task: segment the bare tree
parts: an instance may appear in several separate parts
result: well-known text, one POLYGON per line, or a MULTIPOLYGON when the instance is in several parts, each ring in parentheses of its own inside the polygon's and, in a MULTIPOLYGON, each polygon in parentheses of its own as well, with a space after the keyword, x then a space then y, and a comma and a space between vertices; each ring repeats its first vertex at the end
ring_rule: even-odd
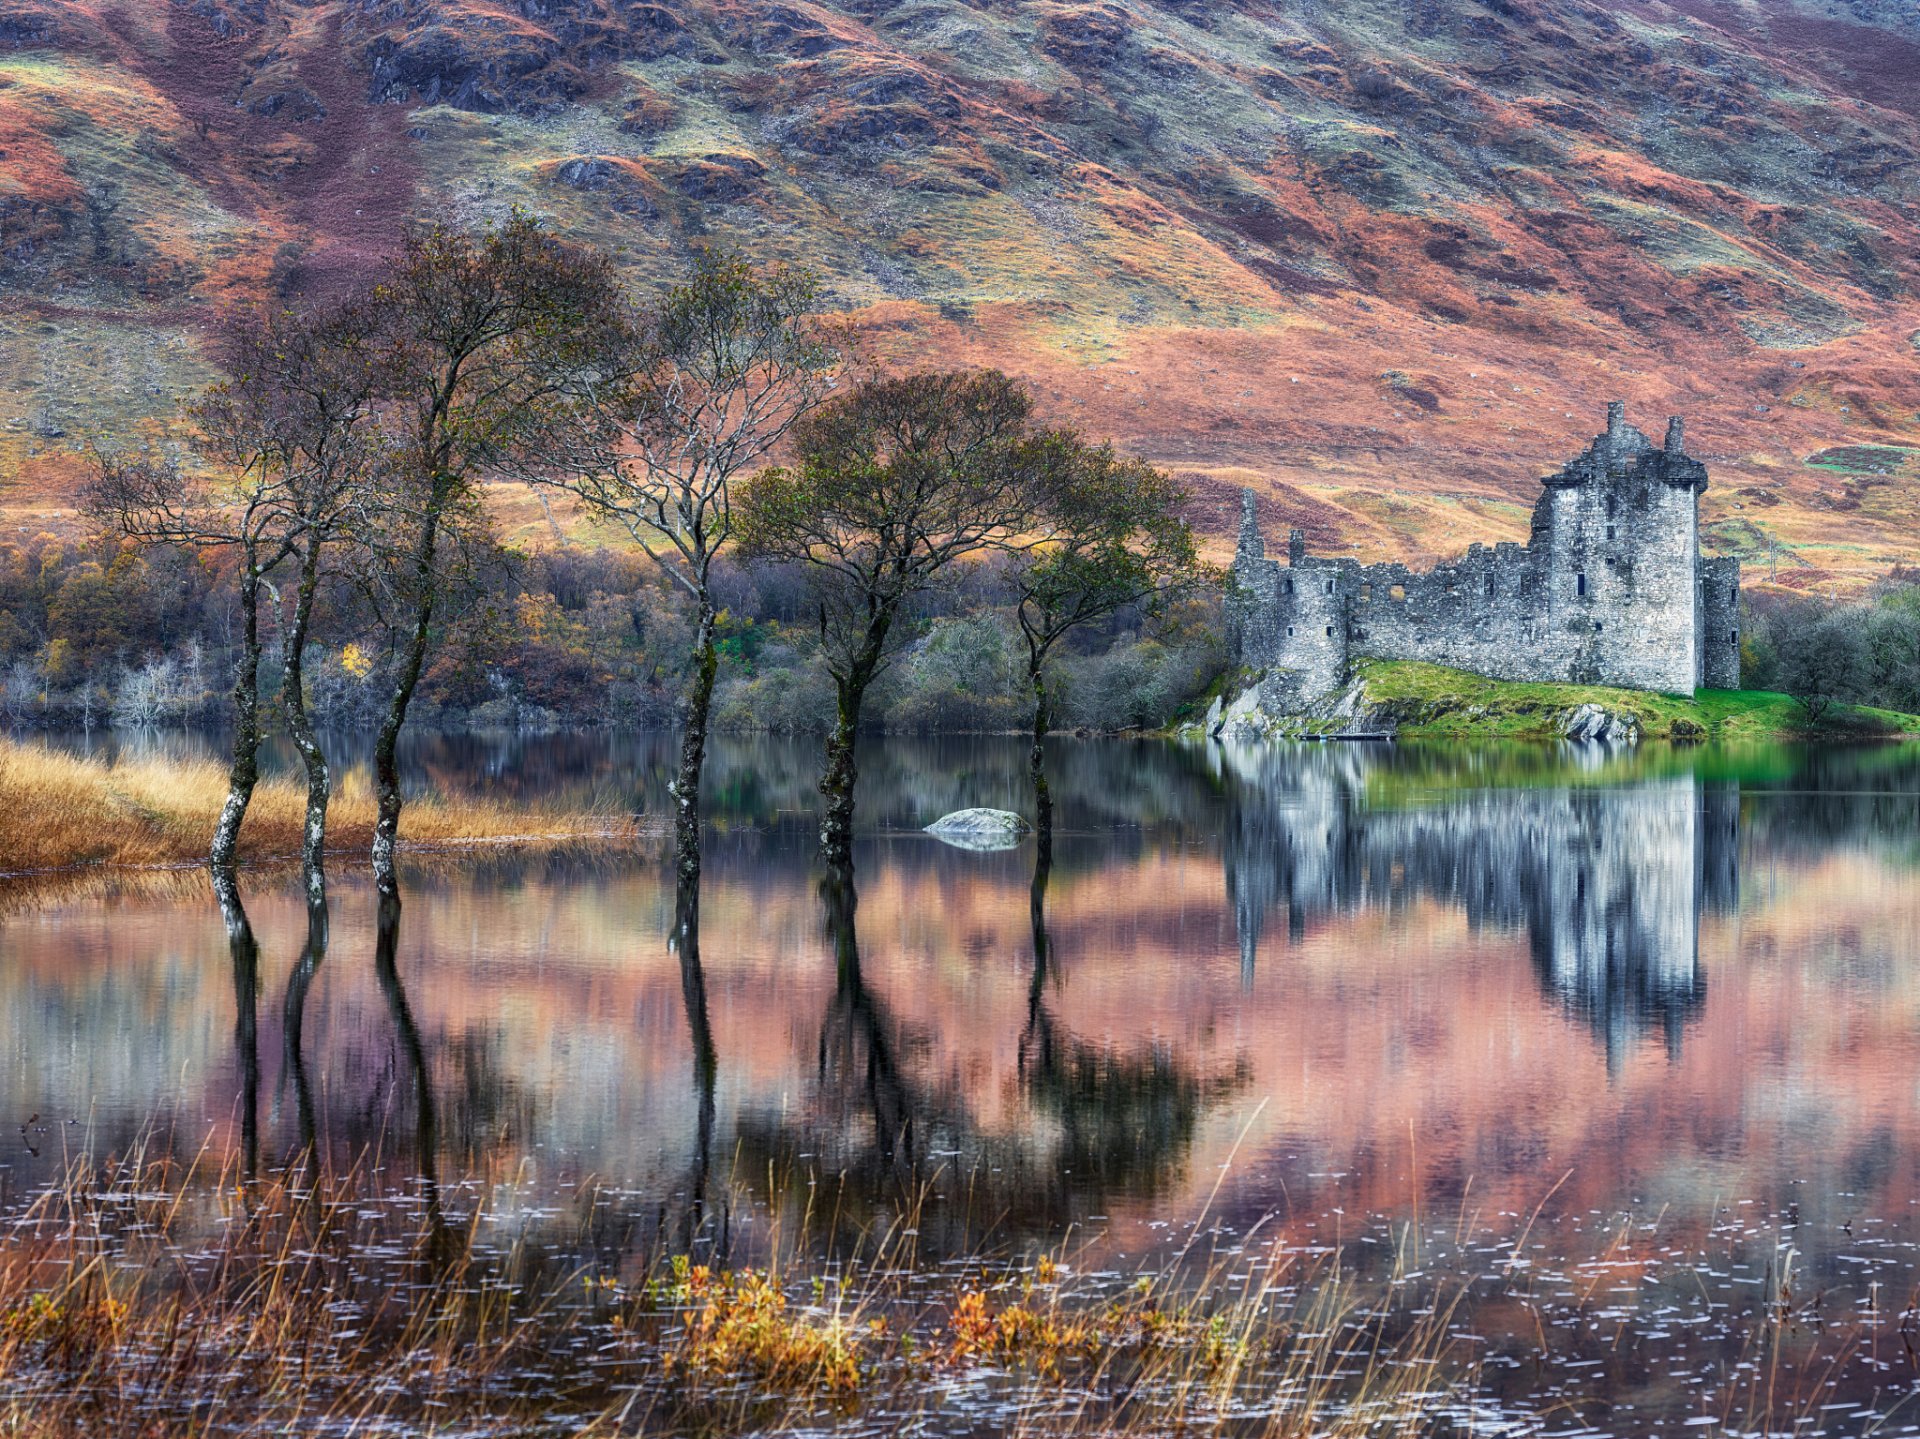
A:
POLYGON ((442 550, 449 526, 481 508, 477 485, 489 470, 518 468, 537 455, 557 453, 566 430, 594 422, 587 400, 619 340, 618 296, 606 258, 563 243, 525 215, 520 214, 478 238, 437 227, 412 235, 391 274, 373 290, 371 339, 380 373, 382 423, 388 445, 388 514, 380 528, 400 536, 391 553, 390 577, 409 614, 374 754, 378 812, 371 854, 382 897, 399 903, 394 864, 402 803, 397 747, 434 633, 444 571, 442 550))
POLYGON ((281 700, 290 736, 301 756, 308 782, 302 841, 303 870, 310 903, 323 899, 325 828, 331 789, 330 767, 311 720, 306 694, 305 663, 325 555, 342 539, 368 530, 383 456, 373 424, 378 373, 364 325, 365 304, 354 299, 316 312, 271 312, 236 334, 229 363, 232 378, 209 393, 197 409, 203 449, 232 468, 265 467, 279 474, 277 498, 294 568, 291 592, 283 598, 281 700))
POLYGON ((697 879, 700 869, 701 780, 718 659, 712 573, 715 559, 733 537, 734 481, 765 463, 797 424, 831 394, 844 349, 837 334, 815 316, 819 286, 810 272, 786 267, 757 270, 736 255, 709 250, 698 257, 690 277, 632 319, 625 359, 598 401, 604 425, 592 435, 611 447, 580 452, 550 473, 550 481, 578 496, 593 514, 620 527, 681 591, 694 610, 692 664, 675 795, 677 864, 684 881, 697 879))
POLYGON ((744 550, 764 557, 808 562, 816 581, 820 651, 836 690, 837 711, 820 786, 826 802, 821 838, 824 857, 832 869, 850 864, 856 766, 855 747, 866 692, 891 658, 896 626, 908 602, 934 585, 951 565, 995 546, 1014 547, 1035 522, 1036 439, 1030 427, 1032 399, 1019 384, 996 371, 919 374, 869 382, 827 404, 795 428, 796 465, 762 472, 747 485, 734 517, 744 550))

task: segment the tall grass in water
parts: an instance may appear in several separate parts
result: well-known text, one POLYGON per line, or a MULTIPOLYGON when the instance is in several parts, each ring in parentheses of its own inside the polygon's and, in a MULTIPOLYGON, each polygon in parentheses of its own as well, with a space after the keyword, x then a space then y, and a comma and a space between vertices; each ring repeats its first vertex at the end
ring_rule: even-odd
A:
POLYGON ((1198 1427, 1290 1439, 1424 1434, 1457 1408, 1462 1383, 1444 1306, 1366 1317, 1336 1278, 1277 1248, 1197 1276, 1077 1277, 1057 1258, 944 1266, 921 1262, 907 1220, 875 1239, 857 1262, 729 1272, 662 1249, 608 1244, 632 1232, 598 1191, 584 1189, 570 1221, 549 1221, 536 1238, 508 1233, 513 1185, 479 1182, 389 1192, 374 1158, 340 1173, 301 1165, 261 1178, 137 1156, 116 1164, 80 1164, 12 1217, 0 1258, 0 1434, 264 1435, 271 1433, 767 1433, 844 1421, 1057 1436, 1159 1434, 1198 1427))
MULTIPOLYGON (((134 758, 111 763, 0 739, 0 874, 23 874, 82 865, 151 866, 194 863, 204 857, 228 783, 224 768, 209 760, 134 758)), ((631 834, 631 826, 612 813, 565 813, 472 796, 425 795, 408 804, 404 840, 413 845, 564 844, 631 834)), ((251 859, 297 856, 304 817, 305 788, 293 779, 274 778, 259 784, 242 831, 241 855, 251 859)), ((364 774, 356 770, 342 775, 329 812, 329 845, 360 853, 370 844, 375 814, 374 799, 364 774)))

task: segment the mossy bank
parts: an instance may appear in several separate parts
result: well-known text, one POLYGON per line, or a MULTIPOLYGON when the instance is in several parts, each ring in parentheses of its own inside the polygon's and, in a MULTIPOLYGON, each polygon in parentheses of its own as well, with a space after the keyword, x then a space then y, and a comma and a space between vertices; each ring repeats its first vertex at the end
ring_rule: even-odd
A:
POLYGON ((1244 675, 1220 694, 1202 722, 1187 731, 1233 738, 1363 736, 1416 738, 1674 740, 1756 741, 1890 738, 1920 735, 1920 716, 1835 704, 1818 713, 1789 695, 1759 691, 1703 690, 1689 697, 1593 685, 1501 681, 1421 662, 1356 661, 1351 683, 1294 713, 1277 713, 1263 701, 1263 675, 1244 675))

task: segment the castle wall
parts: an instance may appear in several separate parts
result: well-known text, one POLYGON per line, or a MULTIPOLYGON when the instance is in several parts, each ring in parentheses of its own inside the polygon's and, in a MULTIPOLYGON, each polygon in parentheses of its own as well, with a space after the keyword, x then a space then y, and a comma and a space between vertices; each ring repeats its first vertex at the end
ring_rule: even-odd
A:
POLYGON ((1698 551, 1698 495, 1706 486, 1705 468, 1683 453, 1681 424, 1674 420, 1661 450, 1625 423, 1621 406, 1612 405, 1607 430, 1562 472, 1545 480, 1528 545, 1473 546, 1464 558, 1420 573, 1403 566, 1309 557, 1296 530, 1285 567, 1267 561, 1250 508, 1242 521, 1241 553, 1234 570, 1251 602, 1271 607, 1258 623, 1248 619, 1242 663, 1280 671, 1266 700, 1279 706, 1310 699, 1345 683, 1350 656, 1428 662, 1508 680, 1592 683, 1688 695, 1701 686, 1738 686, 1737 559, 1703 560, 1698 551))
POLYGON ((1699 631, 1701 687, 1717 689, 1739 689, 1741 681, 1739 605, 1740 564, 1737 557, 1716 557, 1702 560, 1699 589, 1701 621, 1699 631))

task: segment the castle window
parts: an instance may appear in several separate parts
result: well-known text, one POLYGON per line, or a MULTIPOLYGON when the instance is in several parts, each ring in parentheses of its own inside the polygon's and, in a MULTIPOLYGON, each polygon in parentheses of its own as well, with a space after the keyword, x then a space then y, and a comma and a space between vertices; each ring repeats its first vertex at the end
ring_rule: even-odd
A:
POLYGON ((1494 576, 1490 575, 1486 578, 1485 585, 1485 592, 1487 597, 1494 597, 1496 590, 1496 585, 1494 576))
POLYGON ((1405 587, 1400 585, 1391 586, 1390 594, 1392 599, 1400 602, 1404 602, 1407 596, 1405 587))
POLYGON ((1372 586, 1370 582, 1361 584, 1359 597, 1362 602, 1370 602, 1372 597, 1372 586))
POLYGON ((1588 592, 1588 584, 1587 577, 1584 572, 1576 573, 1576 595, 1582 597, 1586 596, 1588 592))
POLYGON ((1295 634, 1295 627, 1289 626, 1287 629, 1287 635, 1292 638, 1295 634))
POLYGON ((1285 578, 1285 592, 1290 595, 1295 592, 1295 584, 1292 575, 1285 578))
POLYGON ((1593 626, 1594 633, 1598 634, 1603 632, 1603 624, 1596 621, 1593 626))
POLYGON ((1729 631, 1729 643, 1737 647, 1738 641, 1738 636, 1737 631, 1729 631))
POLYGON ((1739 596, 1739 586, 1737 582, 1730 587, 1729 599, 1730 603, 1737 603, 1739 596))
POLYGON ((1334 636, 1334 626, 1328 625, 1325 629, 1326 636, 1330 638, 1334 636))
POLYGON ((1335 585, 1334 581, 1330 579, 1325 582, 1325 593, 1330 594, 1334 593, 1335 585))
POLYGON ((1608 541, 1614 541, 1616 538, 1616 526, 1609 524, 1606 531, 1606 537, 1608 541))

